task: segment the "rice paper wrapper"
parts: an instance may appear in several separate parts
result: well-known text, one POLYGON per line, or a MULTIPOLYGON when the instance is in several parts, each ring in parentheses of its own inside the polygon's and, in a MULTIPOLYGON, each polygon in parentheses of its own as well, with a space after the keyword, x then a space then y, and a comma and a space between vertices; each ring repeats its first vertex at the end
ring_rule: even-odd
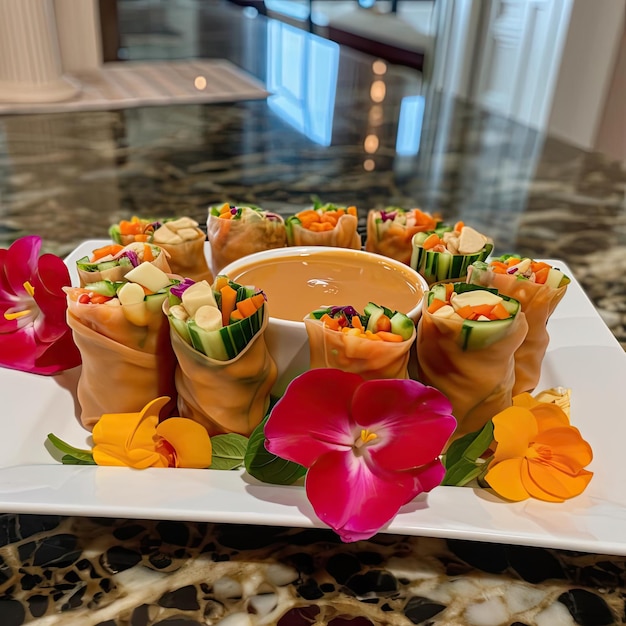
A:
POLYGON ((418 323, 416 344, 418 375, 420 381, 439 390, 447 396, 451 403, 458 425, 454 435, 455 439, 481 428, 497 413, 512 405, 513 391, 515 383, 515 361, 514 354, 525 338, 528 326, 524 313, 519 311, 504 334, 494 335, 495 339, 492 343, 480 349, 463 350, 462 329, 464 321, 437 317, 427 311, 427 294, 424 299, 423 311, 418 323))
POLYGON ((213 273, 209 267, 205 253, 205 243, 207 239, 205 233, 199 228, 197 228, 197 237, 180 243, 162 243, 154 244, 163 248, 169 255, 169 263, 171 268, 171 272, 180 276, 190 278, 197 282, 205 280, 210 284, 213 282, 213 273))
POLYGON ((411 348, 415 342, 416 330, 410 339, 398 343, 372 340, 361 337, 353 336, 329 328, 321 321, 305 317, 304 322, 308 336, 310 353, 310 369, 333 368, 361 375, 365 379, 391 379, 396 378, 405 379, 409 377, 407 369, 411 348))
POLYGON ((171 400, 162 411, 163 416, 170 415, 176 406, 176 396, 174 380, 175 360, 167 334, 161 350, 155 353, 149 353, 135 349, 111 339, 82 324, 78 319, 68 312, 67 320, 72 332, 75 343, 81 353, 82 363, 77 389, 77 397, 80 407, 80 421, 90 431, 104 413, 131 413, 141 411, 148 402, 160 396, 169 396, 171 400))
POLYGON ((357 229, 358 225, 358 220, 356 216, 348 214, 344 214, 339 218, 336 225, 332 230, 317 232, 307 229, 296 223, 292 223, 287 230, 287 240, 289 246, 325 246, 340 247, 360 250, 362 246, 361 239, 357 229))
MULTIPOLYGON (((79 283, 81 287, 100 281, 105 280, 113 282, 118 282, 123 281, 125 276, 133 269, 132 265, 119 265, 105 270, 91 271, 87 271, 78 267, 76 268, 79 278, 79 283)), ((154 260, 149 262, 167 274, 173 273, 168 260, 169 253, 160 246, 156 246, 156 244, 151 244, 152 249, 158 248, 158 253, 154 260)))
POLYGON ((366 251, 380 254, 406 264, 410 265, 413 250, 412 243, 412 238, 416 233, 425 231, 433 228, 433 224, 429 222, 422 225, 418 224, 411 226, 407 226, 399 224, 394 224, 387 228, 382 236, 379 236, 376 221, 381 213, 370 209, 368 213, 367 224, 367 234, 365 247, 366 251))
POLYGON ((515 374, 514 395, 526 392, 532 392, 536 387, 540 378, 542 365, 549 342, 549 334, 547 328, 548 320, 566 293, 567 285, 556 288, 550 286, 516 278, 512 275, 500 274, 490 271, 473 272, 469 270, 467 282, 498 289, 499 293, 514 298, 519 302, 528 322, 528 331, 523 343, 515 352, 515 374))
POLYGON ((251 221, 234 219, 225 219, 210 214, 207 220, 207 236, 211 246, 211 266, 216 275, 226 266, 246 255, 271 249, 280 248, 287 246, 287 236, 285 224, 283 219, 263 219, 251 221))
MULTIPOLYGON (((168 342, 169 322, 159 307, 149 313, 147 326, 138 326, 130 322, 126 317, 123 305, 93 304, 81 304, 68 296, 67 300, 69 313, 83 325, 91 329, 100 335, 134 350, 151 354, 156 354, 163 350, 163 346, 168 342)), ((145 306, 142 302, 133 306, 145 306)))
POLYGON ((221 361, 209 358, 196 350, 182 339, 174 328, 170 329, 171 341, 178 363, 175 380, 178 397, 178 415, 190 418, 203 425, 211 436, 232 432, 248 436, 266 415, 270 401, 270 391, 277 378, 277 368, 268 350, 264 335, 269 318, 265 314, 262 328, 238 356, 228 361, 221 361))

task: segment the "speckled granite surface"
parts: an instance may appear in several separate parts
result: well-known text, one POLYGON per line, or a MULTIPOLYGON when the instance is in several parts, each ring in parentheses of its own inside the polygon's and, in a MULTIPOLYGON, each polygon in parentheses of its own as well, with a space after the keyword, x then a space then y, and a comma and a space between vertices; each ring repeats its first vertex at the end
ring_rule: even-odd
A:
MULTIPOLYGON (((331 202, 356 204, 362 212, 390 204, 421 207, 482 228, 494 237, 498 250, 566 261, 615 335, 626 346, 626 165, 575 148, 464 104, 431 94, 416 72, 390 67, 382 77, 387 92, 382 103, 372 103, 369 90, 376 79, 370 59, 342 50, 329 146, 318 144, 286 122, 268 101, 63 114, 0 117, 0 247, 29 232, 43 236, 46 251, 67 255, 81 240, 104 237, 111 222, 133 215, 160 217, 189 215, 204 223, 208 205, 226 200, 249 202, 286 213, 299 209, 315 194, 331 202), (424 95, 425 111, 421 140, 410 157, 396 154, 396 140, 403 96, 424 95), (377 137, 377 150, 367 153, 363 144, 369 135, 377 137)), ((19 624, 101 626, 292 625, 375 626, 408 624, 492 626, 626 624, 624 557, 381 534, 370 541, 344 545, 331 532, 231 525, 22 515, 0 514, 0 625, 19 624)), ((267 23, 227 11, 207 17, 200 13, 199 25, 220 24, 219 36, 199 52, 205 56, 227 56, 262 80, 266 78, 267 23), (262 52, 245 54, 233 44, 245 36, 262 52)))

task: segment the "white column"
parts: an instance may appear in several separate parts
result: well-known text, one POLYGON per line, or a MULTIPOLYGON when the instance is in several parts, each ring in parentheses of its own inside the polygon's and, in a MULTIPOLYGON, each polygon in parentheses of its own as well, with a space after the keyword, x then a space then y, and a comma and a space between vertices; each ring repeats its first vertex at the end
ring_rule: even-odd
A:
POLYGON ((53 102, 66 100, 75 96, 80 88, 76 82, 64 76, 62 67, 57 34, 53 0, 0 0, 0 101, 9 102, 53 102))
POLYGON ((56 17, 56 26, 60 51, 62 68, 66 72, 72 72, 98 69, 102 64, 102 43, 98 0, 54 0, 54 6, 56 17))

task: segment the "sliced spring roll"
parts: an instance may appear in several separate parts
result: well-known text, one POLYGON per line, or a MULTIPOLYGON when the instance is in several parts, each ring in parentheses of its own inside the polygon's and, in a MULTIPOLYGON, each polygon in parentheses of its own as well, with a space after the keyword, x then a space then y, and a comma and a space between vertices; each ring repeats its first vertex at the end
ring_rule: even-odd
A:
POLYGON ((80 418, 83 425, 90 430, 103 413, 136 412, 156 397, 165 395, 173 398, 167 410, 175 408, 174 355, 169 339, 169 325, 162 309, 171 281, 169 276, 149 263, 143 263, 126 274, 123 282, 102 281, 82 287, 65 287, 68 303, 67 320, 82 358, 82 364, 77 393, 81 411, 80 418))
POLYGON ((493 250, 493 242, 490 238, 459 222, 453 227, 443 226, 433 231, 416 233, 413 237, 410 266, 417 271, 431 284, 446 280, 457 280, 461 281, 465 279, 469 265, 474 262, 486 259, 493 250))
POLYGON ((371 252, 381 254, 409 265, 411 260, 412 250, 412 237, 419 232, 433 231, 440 225, 441 219, 417 208, 408 210, 398 207, 388 207, 383 210, 370 210, 368 213, 365 249, 371 252))
POLYGON ((175 379, 178 396, 178 411, 180 415, 194 420, 203 425, 210 435, 233 432, 248 436, 264 417, 269 406, 271 389, 277 377, 277 368, 267 349, 264 336, 268 321, 268 317, 264 294, 256 289, 235 284, 223 276, 218 276, 213 287, 205 281, 198 282, 186 281, 180 286, 172 289, 163 309, 170 323, 171 342, 178 362, 175 379))
POLYGON ((287 230, 287 241, 289 246, 330 246, 357 249, 361 249, 361 238, 358 232, 358 219, 356 206, 342 207, 332 204, 326 204, 316 203, 312 208, 304 210, 287 218, 285 222, 287 230))
POLYGON ((207 222, 207 234, 211 247, 211 264, 213 271, 217 274, 230 263, 246 255, 265 250, 283 247, 287 245, 287 240, 285 224, 283 218, 277 214, 254 206, 236 206, 226 203, 218 207, 210 207, 207 222))
POLYGON ((540 378, 542 364, 549 342, 547 323, 558 304, 564 296, 570 280, 562 271, 546 263, 514 255, 505 255, 487 262, 475 262, 468 268, 467 282, 473 284, 497 289, 501 293, 518 300, 528 322, 528 332, 523 344, 515 352, 515 376, 514 395, 534 390, 540 378))
POLYGON ((360 374, 364 379, 393 378, 409 378, 407 370, 411 347, 415 341, 416 331, 414 322, 404 314, 369 302, 361 316, 352 306, 325 307, 312 312, 304 320, 309 340, 310 354, 310 368, 334 368, 360 374))
POLYGON ((123 246, 119 244, 111 244, 94 250, 90 256, 85 256, 76 262, 77 271, 81 286, 102 281, 118 282, 123 280, 127 273, 144 262, 149 262, 164 272, 168 273, 172 272, 168 260, 169 254, 160 247, 149 243, 134 242, 123 246))
POLYGON ((458 423, 455 438, 482 428, 487 421, 500 411, 511 406, 515 379, 515 363, 514 354, 524 340, 529 326, 518 302, 497 292, 458 282, 433 285, 425 295, 422 314, 418 323, 416 346, 419 378, 423 383, 437 388, 449 398, 453 407, 453 413, 458 423))
POLYGON ((109 231, 109 235, 113 241, 124 246, 134 242, 151 242, 155 230, 161 225, 161 221, 134 216, 129 220, 123 220, 110 226, 109 231))

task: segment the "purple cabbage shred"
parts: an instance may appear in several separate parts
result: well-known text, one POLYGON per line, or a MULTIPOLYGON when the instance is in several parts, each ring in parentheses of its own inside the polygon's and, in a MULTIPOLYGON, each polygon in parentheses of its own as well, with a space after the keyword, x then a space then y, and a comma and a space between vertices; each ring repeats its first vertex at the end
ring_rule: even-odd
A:
POLYGON ((172 286, 170 289, 171 294, 179 298, 182 298, 182 295, 186 289, 195 284, 195 281, 189 278, 184 278, 184 280, 177 285, 172 286))
POLYGON ((134 250, 128 250, 124 251, 120 258, 124 257, 128 258, 130 262, 133 267, 137 267, 140 263, 139 258, 137 254, 134 250))
POLYGON ((355 316, 359 316, 358 312, 357 312, 353 306, 348 305, 346 306, 335 306, 331 307, 330 312, 330 317, 335 317, 338 313, 342 313, 344 315, 348 318, 355 316))
POLYGON ((384 222, 390 220, 394 220, 397 214, 396 211, 386 212, 388 211, 383 210, 382 209, 380 213, 382 221, 384 222))

